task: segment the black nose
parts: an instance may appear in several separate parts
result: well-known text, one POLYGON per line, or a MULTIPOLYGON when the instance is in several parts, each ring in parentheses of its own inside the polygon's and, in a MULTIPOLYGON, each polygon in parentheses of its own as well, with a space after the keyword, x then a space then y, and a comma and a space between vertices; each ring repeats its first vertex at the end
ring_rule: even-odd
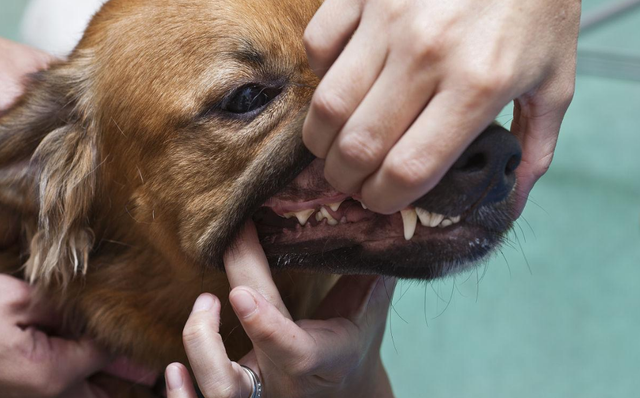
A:
POLYGON ((516 180, 515 171, 520 163, 522 154, 519 142, 514 135, 499 125, 491 125, 471 144, 454 164, 436 187, 415 203, 418 206, 447 215, 455 215, 460 214, 472 206, 479 206, 502 201, 508 197, 514 187, 516 180))
POLYGON ((466 195, 482 199, 480 205, 503 201, 508 196, 515 184, 516 180, 515 171, 520 163, 522 154, 519 142, 511 133, 499 126, 493 125, 479 136, 466 150, 451 168, 449 172, 452 178, 452 183, 459 185, 460 191, 466 191, 466 195))

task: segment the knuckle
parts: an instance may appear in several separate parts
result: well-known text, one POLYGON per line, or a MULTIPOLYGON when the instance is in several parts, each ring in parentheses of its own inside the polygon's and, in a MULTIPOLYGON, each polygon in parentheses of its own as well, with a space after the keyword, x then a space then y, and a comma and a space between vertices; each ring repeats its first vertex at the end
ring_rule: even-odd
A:
POLYGON ((393 1, 388 1, 384 2, 384 14, 388 21, 397 21, 403 18, 406 18, 409 4, 409 1, 405 0, 395 0, 393 1))
POLYGON ((340 138, 338 142, 338 150, 345 161, 359 169, 370 169, 378 166, 384 154, 383 149, 379 141, 374 139, 370 134, 355 132, 351 132, 340 138))
POLYGON ((209 333, 210 330, 209 325, 200 318, 195 320, 192 322, 188 322, 183 331, 183 341, 185 345, 189 345, 196 344, 203 340, 207 336, 211 334, 220 336, 216 333, 209 333))
POLYGON ((329 90, 323 90, 321 89, 314 95, 311 106, 314 112, 322 119, 327 119, 337 124, 342 124, 348 117, 350 113, 350 110, 343 98, 339 95, 329 90))
POLYGON ((484 101, 488 96, 501 95, 506 92, 511 88, 513 80, 513 72, 508 68, 475 67, 463 72, 463 80, 465 84, 470 90, 472 100, 479 100, 484 101))
POLYGON ((10 277, 6 277, 6 282, 4 279, 2 284, 7 286, 2 286, 3 293, 0 297, 0 301, 9 303, 15 305, 20 306, 28 304, 31 300, 32 291, 28 284, 21 281, 17 279, 10 277))
POLYGON ((426 64, 433 64, 442 58, 445 53, 444 48, 444 38, 435 36, 423 26, 414 24, 409 30, 407 43, 410 52, 416 59, 419 65, 422 67, 426 64))
POLYGON ((573 82, 569 83, 560 83, 556 90, 557 94, 556 104, 560 108, 565 110, 569 108, 570 105, 573 100, 575 92, 575 85, 573 82))
POLYGON ((423 186, 428 183, 436 171, 431 164, 411 156, 402 154, 401 156, 394 156, 385 167, 385 175, 397 185, 403 188, 414 189, 423 186))
POLYGON ((325 38, 320 27, 313 21, 307 26, 303 35, 303 43, 311 63, 319 62, 328 57, 331 52, 330 43, 325 38))
POLYGON ((533 172, 535 178, 538 179, 544 175, 545 174, 546 174, 550 167, 553 159, 553 153, 549 153, 538 161, 535 166, 533 172))

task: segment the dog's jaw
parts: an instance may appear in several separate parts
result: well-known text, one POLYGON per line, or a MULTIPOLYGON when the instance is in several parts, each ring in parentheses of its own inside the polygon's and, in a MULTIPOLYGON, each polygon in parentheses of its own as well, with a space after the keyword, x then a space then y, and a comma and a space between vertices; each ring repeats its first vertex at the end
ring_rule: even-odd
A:
POLYGON ((287 185, 280 193, 270 198, 253 216, 259 232, 263 246, 273 268, 303 268, 319 272, 349 274, 376 274, 419 279, 433 279, 471 266, 493 251, 501 242, 505 233, 511 228, 514 191, 501 202, 480 206, 473 206, 456 215, 439 214, 413 205, 403 211, 387 216, 371 212, 359 200, 340 193, 331 188, 322 176, 323 161, 316 161, 291 184, 287 185))

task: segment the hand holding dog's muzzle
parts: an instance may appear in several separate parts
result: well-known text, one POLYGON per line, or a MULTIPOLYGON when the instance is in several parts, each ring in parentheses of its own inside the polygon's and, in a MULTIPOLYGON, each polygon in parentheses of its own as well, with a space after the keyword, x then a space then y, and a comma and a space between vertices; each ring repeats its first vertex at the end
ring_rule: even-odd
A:
MULTIPOLYGON (((384 397, 393 395, 379 355, 389 304, 395 287, 395 280, 372 276, 347 276, 340 279, 317 310, 315 319, 294 322, 285 307, 270 274, 270 269, 259 244, 254 226, 248 224, 235 247, 225 255, 225 264, 232 289, 230 301, 245 331, 253 343, 254 349, 237 363, 230 361, 225 351, 219 328, 220 301, 212 295, 204 294, 198 300, 184 330, 184 343, 197 383, 206 398, 235 397, 250 397, 256 384, 243 366, 252 370, 262 383, 262 397, 277 397, 281 398, 305 396, 352 397, 369 389, 384 397)), ((167 369, 168 398, 196 398, 186 367, 173 363, 167 369)))
POLYGON ((325 178, 338 190, 346 194, 361 193, 364 204, 377 213, 391 214, 404 208, 432 189, 469 144, 484 130, 507 104, 516 99, 512 131, 521 141, 523 148, 523 166, 516 172, 519 178, 517 212, 521 211, 534 182, 549 168, 562 120, 573 95, 580 12, 580 2, 498 0, 479 2, 466 0, 444 1, 363 0, 357 1, 326 0, 306 29, 304 38, 310 65, 321 80, 314 95, 303 133, 304 142, 313 154, 325 160, 325 178))

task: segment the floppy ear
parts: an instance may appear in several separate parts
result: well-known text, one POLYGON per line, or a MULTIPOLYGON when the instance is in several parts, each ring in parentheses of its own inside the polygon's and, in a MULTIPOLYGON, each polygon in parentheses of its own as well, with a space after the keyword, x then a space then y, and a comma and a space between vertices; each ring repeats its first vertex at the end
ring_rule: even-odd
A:
POLYGON ((24 214, 31 213, 37 220, 28 225, 23 216, 22 225, 29 243, 29 257, 25 265, 26 275, 31 282, 37 281, 47 284, 54 278, 64 286, 79 272, 86 273, 89 254, 93 245, 93 234, 89 225, 90 213, 96 187, 97 149, 95 134, 86 114, 79 107, 81 92, 78 88, 82 80, 68 62, 34 75, 25 95, 0 118, 0 206, 5 206, 24 214))

